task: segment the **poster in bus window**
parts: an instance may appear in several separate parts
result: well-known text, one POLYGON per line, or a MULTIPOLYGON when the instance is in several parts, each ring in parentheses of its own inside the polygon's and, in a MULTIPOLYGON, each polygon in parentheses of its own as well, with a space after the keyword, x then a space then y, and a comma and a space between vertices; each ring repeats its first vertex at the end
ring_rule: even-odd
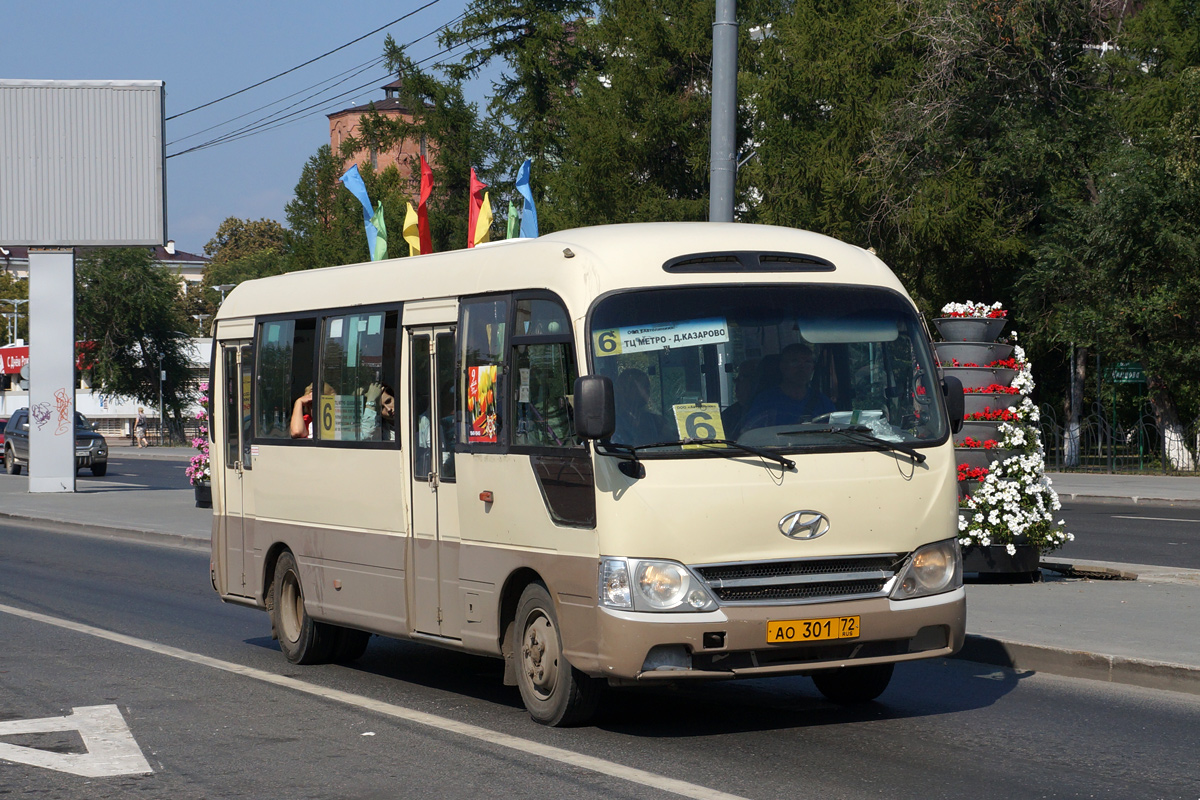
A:
POLYGON ((468 367, 468 390, 467 403, 470 419, 468 443, 497 443, 497 428, 498 412, 496 402, 496 387, 498 372, 497 364, 468 367))

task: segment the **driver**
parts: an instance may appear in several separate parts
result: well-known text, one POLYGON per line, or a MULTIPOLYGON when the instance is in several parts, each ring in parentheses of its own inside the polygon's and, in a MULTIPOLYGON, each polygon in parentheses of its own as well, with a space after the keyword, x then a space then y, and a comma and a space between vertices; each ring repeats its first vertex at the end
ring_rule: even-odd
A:
POLYGON ((780 353, 779 367, 780 377, 778 385, 765 389, 754 398, 745 414, 742 430, 803 422, 835 410, 833 402, 811 384, 815 366, 815 357, 808 343, 798 342, 786 346, 780 353))

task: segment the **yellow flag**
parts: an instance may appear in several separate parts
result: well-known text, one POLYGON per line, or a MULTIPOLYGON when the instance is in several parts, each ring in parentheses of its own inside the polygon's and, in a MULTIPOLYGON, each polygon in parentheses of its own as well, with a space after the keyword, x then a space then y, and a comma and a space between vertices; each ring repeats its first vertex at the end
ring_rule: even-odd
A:
POLYGON ((476 245, 490 241, 490 232, 493 219, 493 214, 491 208, 489 195, 485 192, 481 207, 479 213, 474 234, 474 244, 476 245))
POLYGON ((418 218, 415 210, 409 201, 407 208, 403 226, 402 234, 403 238, 408 244, 410 248, 410 255, 420 255, 420 240, 418 218))

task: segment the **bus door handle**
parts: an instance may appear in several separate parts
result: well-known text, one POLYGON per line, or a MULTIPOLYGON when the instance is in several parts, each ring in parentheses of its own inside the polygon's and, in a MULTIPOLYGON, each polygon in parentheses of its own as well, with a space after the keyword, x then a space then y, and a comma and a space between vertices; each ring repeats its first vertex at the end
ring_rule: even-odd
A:
POLYGON ((437 473, 432 471, 428 473, 427 480, 431 491, 436 491, 439 482, 437 473))

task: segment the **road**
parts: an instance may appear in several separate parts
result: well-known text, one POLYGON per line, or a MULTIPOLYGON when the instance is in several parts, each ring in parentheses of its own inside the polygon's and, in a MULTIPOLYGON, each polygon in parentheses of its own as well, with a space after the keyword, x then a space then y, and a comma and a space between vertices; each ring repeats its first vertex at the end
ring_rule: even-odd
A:
POLYGON ((1060 517, 1065 520, 1067 530, 1075 534, 1076 540, 1066 545, 1050 557, 1082 559, 1194 569, 1200 569, 1200 508, 1185 506, 1173 507, 1127 503, 1100 503, 1064 502, 1060 517))
MULTIPOLYGON (((588 798, 743 797, 749 798, 1028 797, 1200 797, 1200 766, 1195 757, 1195 731, 1200 729, 1200 697, 996 669, 959 661, 903 665, 880 702, 851 711, 825 703, 807 678, 789 678, 611 693, 596 726, 566 730, 545 729, 529 722, 515 689, 501 686, 500 663, 376 637, 355 666, 296 667, 285 662, 271 639, 266 614, 220 603, 208 583, 208 558, 202 553, 0 524, 0 711, 0 725, 67 715, 72 708, 115 707, 151 773, 87 778, 45 768, 0 761, 0 792, 69 798, 168 797, 427 797, 560 796, 588 798)), ((57 754, 82 752, 82 739, 76 733, 1 734, 0 741, 57 754)))

